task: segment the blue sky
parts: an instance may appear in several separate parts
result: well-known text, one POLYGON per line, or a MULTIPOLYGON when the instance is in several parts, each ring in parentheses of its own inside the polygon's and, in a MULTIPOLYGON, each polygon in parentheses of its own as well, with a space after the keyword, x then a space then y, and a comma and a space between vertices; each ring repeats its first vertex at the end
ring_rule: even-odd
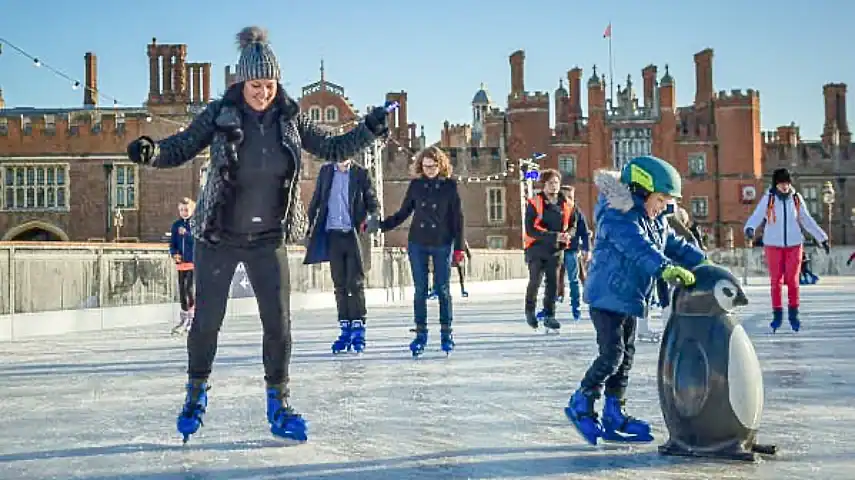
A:
MULTIPOLYGON (((526 51, 526 89, 553 91, 572 66, 581 66, 587 79, 593 64, 608 66, 608 42, 601 37, 608 22, 612 23, 616 83, 623 83, 629 72, 640 89, 640 70, 649 63, 658 64, 662 73, 667 62, 676 81, 679 104, 690 104, 694 97, 694 53, 709 46, 715 50, 714 81, 716 90, 756 88, 761 92, 763 130, 796 121, 806 138, 819 138, 823 121, 822 84, 841 81, 855 87, 855 64, 851 57, 851 40, 845 37, 855 16, 855 3, 832 0, 681 1, 663 0, 566 1, 548 0, 506 3, 480 0, 411 2, 385 0, 265 1, 179 1, 151 0, 129 9, 127 2, 80 2, 5 0, 0 18, 0 35, 57 68, 82 81, 84 52, 93 50, 99 58, 99 89, 128 105, 141 105, 148 91, 147 43, 155 36, 160 43, 187 43, 189 60, 213 62, 213 92, 223 91, 223 67, 236 61, 234 34, 246 25, 258 24, 267 27, 282 66, 287 90, 298 96, 300 87, 318 79, 320 59, 324 58, 328 79, 343 86, 354 105, 380 104, 388 91, 409 91, 409 120, 424 125, 429 141, 437 140, 444 119, 458 124, 471 121, 471 98, 483 81, 497 104, 504 106, 510 83, 508 55, 518 48, 526 51)), ((0 58, 0 83, 8 106, 73 106, 82 103, 82 92, 5 47, 0 58)))

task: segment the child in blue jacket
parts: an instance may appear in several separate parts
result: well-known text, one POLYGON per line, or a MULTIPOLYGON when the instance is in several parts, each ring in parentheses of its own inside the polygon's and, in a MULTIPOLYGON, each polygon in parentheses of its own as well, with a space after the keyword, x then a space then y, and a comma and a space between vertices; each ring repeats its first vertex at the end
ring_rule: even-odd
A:
POLYGON ((691 269, 706 261, 704 253, 678 236, 670 228, 665 217, 667 205, 681 197, 681 178, 678 171, 664 160, 651 156, 643 156, 631 160, 620 172, 598 171, 593 178, 600 192, 594 212, 597 227, 592 258, 584 288, 584 301, 589 304, 591 320, 596 330, 599 354, 585 375, 578 390, 571 397, 565 413, 582 436, 593 445, 598 440, 648 442, 653 440, 648 423, 625 414, 623 409, 625 392, 634 355, 637 319, 645 317, 658 279, 690 286, 696 281, 691 269), (595 402, 605 392, 605 402, 601 422, 594 410, 595 402))
POLYGON ((195 202, 188 198, 184 198, 178 206, 179 218, 172 224, 170 239, 170 254, 176 266, 178 276, 179 298, 181 307, 180 322, 173 328, 172 333, 178 333, 183 329, 188 332, 192 323, 195 303, 194 292, 194 267, 193 258, 194 242, 189 221, 194 209, 195 202))

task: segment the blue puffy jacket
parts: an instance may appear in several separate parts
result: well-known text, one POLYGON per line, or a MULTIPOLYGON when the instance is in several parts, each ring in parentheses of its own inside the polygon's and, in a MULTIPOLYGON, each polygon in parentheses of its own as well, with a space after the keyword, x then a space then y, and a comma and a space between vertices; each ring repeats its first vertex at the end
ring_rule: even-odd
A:
POLYGON ((676 264, 692 269, 705 260, 703 252, 673 233, 664 214, 654 219, 649 218, 644 210, 643 199, 631 193, 627 185, 620 183, 618 172, 600 171, 595 176, 595 182, 600 192, 594 215, 596 222, 596 234, 593 253, 584 290, 584 300, 591 307, 630 316, 641 317, 646 316, 655 281, 667 265, 676 264))

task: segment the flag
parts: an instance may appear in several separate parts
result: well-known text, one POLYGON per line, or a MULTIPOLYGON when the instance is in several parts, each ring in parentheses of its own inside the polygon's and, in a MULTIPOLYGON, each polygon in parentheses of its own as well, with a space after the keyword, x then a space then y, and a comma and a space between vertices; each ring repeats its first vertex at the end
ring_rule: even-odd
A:
POLYGON ((610 23, 609 23, 607 27, 605 29, 603 34, 603 38, 610 38, 611 36, 612 31, 612 27, 610 23))

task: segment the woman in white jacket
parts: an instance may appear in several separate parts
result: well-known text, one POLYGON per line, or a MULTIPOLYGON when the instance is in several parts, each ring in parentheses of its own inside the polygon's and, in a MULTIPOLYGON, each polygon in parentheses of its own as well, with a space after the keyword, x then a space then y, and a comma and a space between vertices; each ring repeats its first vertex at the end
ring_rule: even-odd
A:
POLYGON ((747 221, 744 229, 746 239, 753 239, 756 230, 764 225, 763 241, 768 269, 771 282, 771 292, 773 312, 773 319, 770 325, 774 333, 783 323, 782 282, 787 284, 788 298, 788 319, 792 329, 798 332, 800 328, 799 311, 799 277, 803 248, 804 237, 802 233, 802 227, 821 244, 825 251, 829 252, 828 237, 812 217, 802 198, 793 188, 790 172, 784 168, 773 171, 773 184, 767 194, 762 196, 753 213, 747 221))

